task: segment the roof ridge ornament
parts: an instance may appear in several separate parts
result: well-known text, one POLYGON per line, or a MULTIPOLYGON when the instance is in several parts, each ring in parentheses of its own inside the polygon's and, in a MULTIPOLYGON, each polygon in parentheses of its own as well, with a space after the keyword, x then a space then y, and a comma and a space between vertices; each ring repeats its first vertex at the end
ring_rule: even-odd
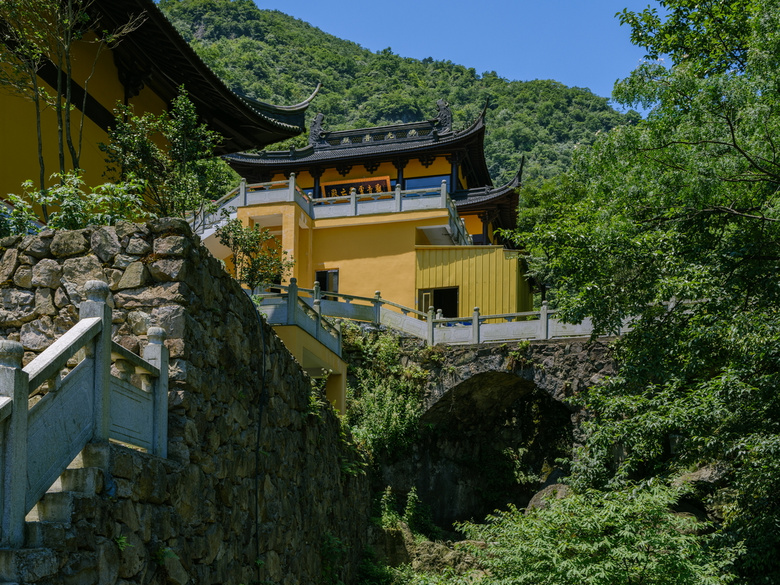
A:
POLYGON ((451 110, 448 103, 443 99, 439 99, 437 102, 438 113, 434 121, 434 125, 438 125, 440 134, 451 132, 453 119, 451 110))
POLYGON ((324 114, 320 112, 315 117, 312 122, 309 133, 308 144, 313 146, 318 145, 327 144, 325 138, 326 134, 323 129, 322 122, 324 118, 324 114))

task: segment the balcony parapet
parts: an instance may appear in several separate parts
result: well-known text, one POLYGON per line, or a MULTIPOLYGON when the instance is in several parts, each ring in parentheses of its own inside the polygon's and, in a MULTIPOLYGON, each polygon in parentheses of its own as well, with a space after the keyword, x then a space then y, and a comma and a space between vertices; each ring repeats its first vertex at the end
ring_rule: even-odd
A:
POLYGON ((415 211, 446 209, 448 213, 448 229, 454 243, 458 245, 473 245, 473 241, 447 192, 446 182, 442 181, 441 186, 437 188, 402 190, 399 185, 392 191, 359 195, 354 188, 346 196, 315 198, 304 192, 296 183, 294 172, 287 181, 276 181, 252 184, 248 184, 242 179, 240 186, 227 194, 215 203, 220 207, 218 212, 205 218, 195 231, 203 237, 212 234, 225 220, 222 211, 257 205, 294 202, 312 219, 336 218, 415 211))

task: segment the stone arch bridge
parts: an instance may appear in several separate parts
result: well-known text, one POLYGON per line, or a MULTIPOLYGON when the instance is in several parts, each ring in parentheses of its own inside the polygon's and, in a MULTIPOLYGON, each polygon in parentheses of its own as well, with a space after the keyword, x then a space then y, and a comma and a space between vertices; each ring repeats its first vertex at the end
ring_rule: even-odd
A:
POLYGON ((583 413, 566 400, 615 371, 607 340, 568 339, 564 340, 429 348, 423 365, 432 371, 424 400, 425 410, 421 419, 423 437, 410 453, 382 470, 385 483, 402 495, 415 487, 421 500, 430 507, 434 521, 442 527, 458 521, 481 518, 510 503, 522 508, 540 488, 555 482, 567 472, 560 460, 571 456, 573 446, 580 441, 579 424, 583 413))

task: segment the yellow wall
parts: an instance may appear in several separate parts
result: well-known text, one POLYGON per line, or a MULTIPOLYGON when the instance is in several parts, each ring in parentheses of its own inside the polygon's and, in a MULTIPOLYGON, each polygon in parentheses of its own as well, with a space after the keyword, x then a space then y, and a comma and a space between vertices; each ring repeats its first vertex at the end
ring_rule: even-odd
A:
POLYGON ((317 221, 314 235, 313 258, 313 271, 339 269, 339 291, 360 296, 372 297, 378 289, 384 299, 415 308, 415 250, 416 228, 447 224, 446 211, 429 211, 366 216, 317 221))
POLYGON ((295 262, 291 276, 297 277, 300 288, 312 288, 316 271, 339 270, 339 292, 371 298, 378 289, 383 298, 416 309, 419 289, 459 287, 459 316, 469 316, 475 306, 479 306, 482 314, 495 314, 531 310, 532 300, 528 286, 523 276, 516 252, 505 250, 499 246, 434 246, 416 245, 418 228, 447 224, 446 210, 438 210, 357 216, 312 220, 294 202, 251 206, 238 209, 238 216, 245 224, 258 223, 280 233, 283 247, 295 262))
POLYGON ((312 288, 316 271, 339 270, 339 291, 372 298, 378 289, 384 298, 415 308, 415 244, 417 227, 447 225, 447 210, 433 210, 357 216, 312 220, 293 202, 242 207, 237 210, 237 217, 246 225, 258 224, 280 234, 281 245, 295 263, 287 279, 296 277, 301 288, 312 288))
POLYGON ((324 368, 331 371, 326 384, 326 395, 329 401, 343 414, 346 410, 346 381, 347 367, 345 362, 310 335, 297 326, 275 326, 274 329, 287 348, 299 361, 302 367, 311 373, 318 374, 320 373, 312 371, 324 368))
POLYGON ((459 316, 470 316, 474 307, 479 307, 482 315, 532 310, 532 300, 528 286, 523 278, 517 252, 508 251, 498 246, 418 246, 416 252, 416 290, 458 286, 459 290, 459 316))
MULTIPOLYGON (((30 178, 37 186, 39 174, 34 106, 29 99, 10 94, 4 89, 0 89, 0 134, 4 138, 0 143, 0 158, 3 162, 0 174, 0 198, 9 193, 21 193, 21 183, 30 178)), ((84 178, 87 186, 95 186, 106 182, 110 179, 104 176, 105 168, 104 153, 100 151, 99 144, 108 142, 108 135, 87 117, 84 124, 83 143, 80 165, 85 171, 84 178)), ((116 68, 109 50, 103 50, 98 59, 95 73, 87 86, 89 93, 109 111, 113 111, 117 101, 123 100, 124 90, 118 79, 116 68)), ((51 174, 59 171, 56 116, 53 109, 49 108, 43 112, 42 131, 44 138, 45 174, 47 181, 51 174)), ((83 42, 74 46, 74 79, 82 87, 94 61, 96 45, 83 42)), ((160 114, 167 104, 147 88, 130 101, 138 115, 148 111, 160 114)), ((75 108, 71 113, 74 131, 81 118, 81 111, 75 108)), ((66 153, 66 165, 70 169, 70 155, 66 153)), ((50 87, 41 81, 42 86, 54 91, 50 87)))

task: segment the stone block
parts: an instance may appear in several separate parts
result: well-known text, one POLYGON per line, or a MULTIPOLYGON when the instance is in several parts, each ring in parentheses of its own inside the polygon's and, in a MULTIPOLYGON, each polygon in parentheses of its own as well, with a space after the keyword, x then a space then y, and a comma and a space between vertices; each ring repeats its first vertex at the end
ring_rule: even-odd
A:
POLYGON ((122 544, 119 556, 118 571, 118 575, 124 579, 130 579, 136 577, 141 573, 148 561, 148 554, 141 538, 132 530, 128 526, 124 526, 119 537, 122 544))
POLYGON ((120 243, 114 226, 106 226, 98 229, 93 232, 90 239, 91 249, 94 254, 103 262, 109 262, 121 251, 120 243))
POLYGON ((148 313, 141 311, 130 311, 127 315, 127 323, 134 335, 146 335, 148 330, 152 325, 152 318, 148 313))
POLYGON ((22 344, 26 349, 38 352, 43 350, 50 346, 55 340, 55 333, 52 320, 49 316, 45 315, 34 321, 22 325, 20 332, 20 340, 22 344))
POLYGON ((150 264, 149 268, 153 279, 157 281, 165 282, 170 281, 185 280, 187 273, 187 265, 183 259, 160 259, 150 264))
POLYGON ((139 235, 140 236, 144 236, 149 235, 150 231, 146 224, 134 223, 126 221, 119 221, 115 227, 117 235, 120 240, 126 237, 139 235))
POLYGON ((33 583, 47 577, 57 574, 59 567, 59 563, 56 553, 49 549, 1 549, 0 554, 0 578, 7 582, 16 581, 23 583, 33 583))
POLYGON ((148 280, 149 276, 146 266, 141 262, 134 262, 126 267, 124 274, 117 285, 117 290, 132 289, 144 286, 148 280))
POLYGON ((138 237, 131 237, 126 247, 125 252, 128 254, 139 255, 139 256, 147 254, 152 250, 151 245, 143 239, 138 237))
POLYGON ((36 258, 46 258, 50 253, 50 248, 54 232, 49 230, 49 236, 45 237, 40 234, 32 236, 28 240, 24 242, 24 251, 28 254, 36 258))
MULTIPOLYGON (((190 227, 186 220, 178 218, 172 218, 161 218, 150 221, 148 225, 154 235, 161 234, 179 234, 185 236, 191 236, 192 232, 190 227)), ((160 239, 158 235, 158 241, 160 239)))
POLYGON ((139 256, 123 254, 119 254, 114 258, 113 268, 122 270, 126 268, 132 263, 139 260, 139 256))
POLYGON ((43 522, 26 522, 25 527, 25 548, 50 548, 56 550, 63 548, 65 544, 65 524, 61 523, 43 522))
POLYGON ((184 304, 188 302, 190 297, 190 291, 188 287, 182 283, 173 282, 171 283, 163 283, 159 285, 125 290, 116 294, 114 298, 117 307, 129 309, 143 307, 158 307, 172 304, 184 304))
POLYGON ((109 282, 97 257, 93 255, 87 255, 68 259, 63 262, 61 282, 66 289, 72 302, 77 305, 86 298, 83 292, 85 283, 90 280, 98 280, 104 282, 109 282))
POLYGON ((46 288, 38 288, 35 292, 35 309, 37 314, 42 315, 47 315, 52 316, 57 314, 57 310, 54 303, 54 299, 53 290, 46 288))
POLYGON ((90 468, 70 469, 65 470, 61 476, 61 480, 62 490, 79 493, 87 495, 94 495, 102 493, 104 485, 104 477, 103 472, 100 468, 88 467, 90 468))
POLYGON ((111 291, 117 291, 119 283, 121 279, 124 274, 121 270, 110 268, 104 270, 111 291))
POLYGON ((61 309, 65 307, 70 305, 70 299, 64 287, 60 287, 55 291, 54 300, 55 307, 61 309))
POLYGON ((165 237, 159 238, 154 241, 154 254, 161 256, 184 257, 191 247, 190 241, 186 238, 182 236, 169 236, 165 237))
POLYGON ((54 236, 51 242, 51 253, 56 257, 67 257, 82 254, 87 251, 89 247, 86 235, 86 230, 76 230, 72 231, 57 231, 54 236))
POLYGON ((119 568, 119 553, 117 544, 113 541, 105 538, 99 538, 97 545, 97 558, 98 580, 100 585, 115 585, 118 578, 119 568))
POLYGON ((32 284, 32 267, 28 265, 21 265, 14 274, 13 281, 16 286, 23 288, 30 288, 32 284))
POLYGON ((19 252, 15 247, 10 249, 6 250, 0 262, 0 282, 4 282, 11 279, 19 263, 18 260, 19 252))
POLYGON ((186 320, 186 311, 184 307, 175 305, 170 305, 159 307, 152 310, 151 319, 155 326, 161 327, 166 330, 167 339, 184 338, 185 334, 186 320))
POLYGON ((190 576, 184 568, 179 557, 175 555, 164 555, 164 565, 166 572, 168 583, 174 585, 186 585, 190 580, 190 576))
POLYGON ((62 268, 58 262, 49 258, 44 258, 32 267, 32 275, 31 282, 32 286, 41 287, 45 287, 55 289, 60 285, 62 273, 62 268))

